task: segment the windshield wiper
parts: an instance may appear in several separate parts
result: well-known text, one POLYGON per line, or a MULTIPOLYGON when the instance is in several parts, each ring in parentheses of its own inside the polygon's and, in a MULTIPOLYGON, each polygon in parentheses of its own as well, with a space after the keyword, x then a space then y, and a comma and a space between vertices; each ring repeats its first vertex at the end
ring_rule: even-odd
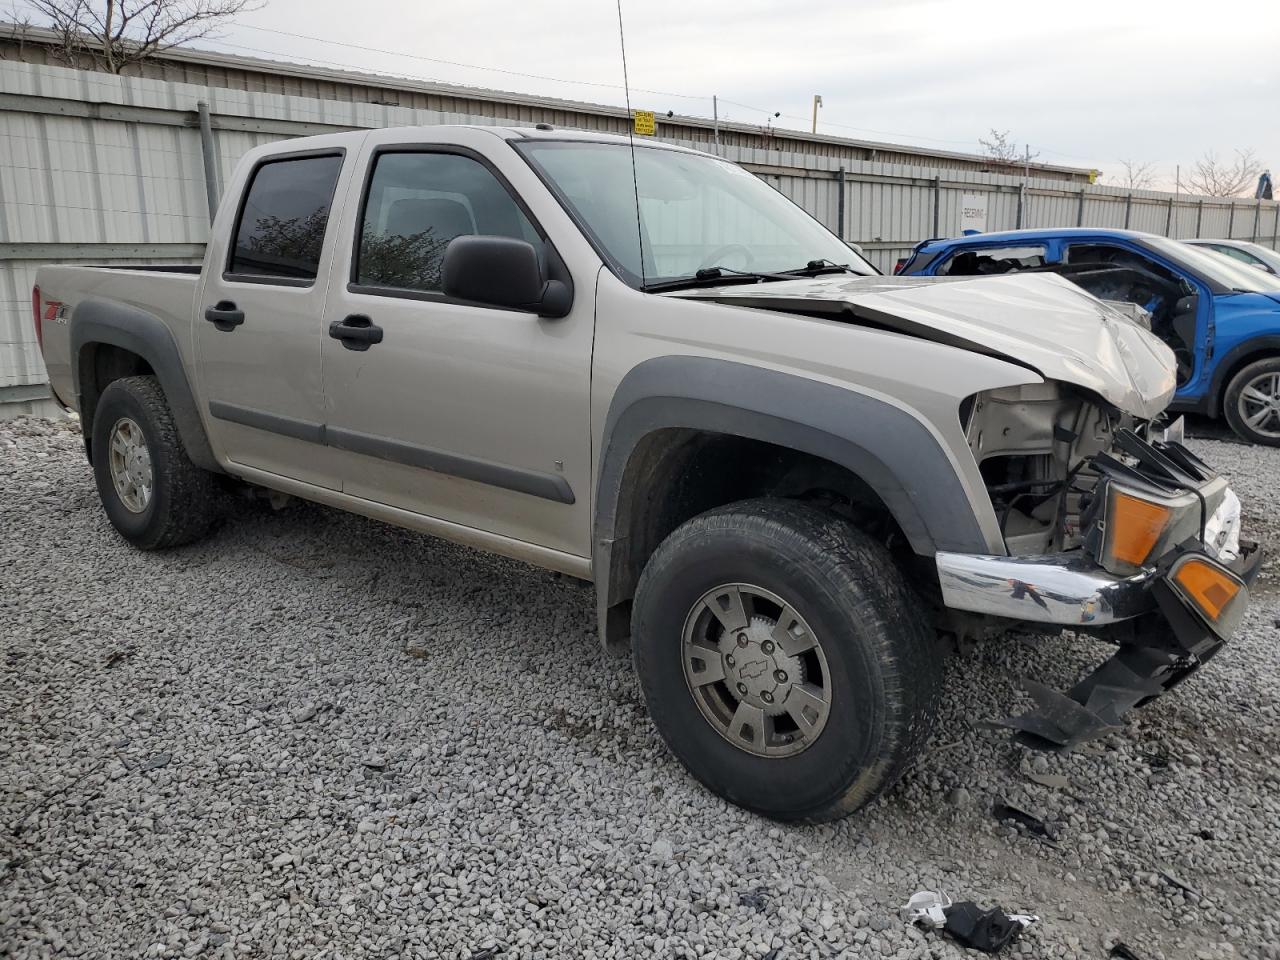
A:
POLYGON ((804 267, 785 270, 780 272, 792 276, 817 276, 823 274, 835 272, 851 273, 857 275, 863 275, 846 263, 837 263, 828 259, 823 258, 809 261, 804 267))
POLYGON ((791 280, 796 278, 794 274, 743 271, 721 266, 712 266, 699 269, 691 276, 649 283, 644 286, 646 292, 658 292, 718 285, 727 281, 758 282, 791 280))

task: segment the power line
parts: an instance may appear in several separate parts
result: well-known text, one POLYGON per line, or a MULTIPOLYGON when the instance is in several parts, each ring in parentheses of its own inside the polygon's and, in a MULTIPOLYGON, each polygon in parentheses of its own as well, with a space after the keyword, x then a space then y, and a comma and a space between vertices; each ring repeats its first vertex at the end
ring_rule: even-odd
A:
MULTIPOLYGON (((237 21, 239 27, 293 38, 386 55, 463 68, 497 73, 504 75, 564 84, 625 91, 624 85, 599 81, 573 79, 519 71, 427 56, 317 37, 279 29, 241 23, 237 21)), ((941 138, 897 131, 888 131, 825 120, 824 125, 865 134, 942 144, 964 146, 973 151, 975 140, 941 138)), ((630 88, 636 92, 696 101, 710 101, 711 95, 691 94, 644 88, 630 88)), ((720 102, 760 114, 772 115, 774 111, 722 97, 720 102)), ((1045 147, 1045 152, 1080 160, 1091 160, 1045 147)), ((807 124, 807 118, 795 115, 779 114, 781 118, 807 124)), ((359 66, 347 64, 357 69, 368 69, 359 66)))
MULTIPOLYGON (((497 73, 510 76, 574 85, 604 88, 618 90, 626 90, 623 84, 573 79, 523 72, 502 68, 444 59, 333 40, 233 21, 238 27, 316 42, 387 55, 464 68, 497 73)), ((698 100, 710 100, 710 95, 704 96, 641 88, 631 88, 637 91, 655 95, 698 100)))
MULTIPOLYGON (((440 58, 335 40, 279 29, 231 21, 237 27, 317 43, 465 69, 476 70, 525 79, 626 92, 624 85, 608 82, 565 78, 440 58)), ((950 139, 863 127, 825 119, 823 125, 857 133, 904 140, 966 147, 968 152, 978 156, 973 140, 950 139)), ((207 36, 205 42, 277 58, 310 60, 321 65, 336 66, 366 72, 370 69, 366 64, 335 61, 331 58, 276 51, 207 36)), ((711 95, 691 94, 644 88, 630 88, 635 91, 657 96, 708 102, 712 99, 711 95)), ((773 117, 776 112, 722 97, 720 102, 759 114, 773 117)), ((439 78, 395 71, 401 77, 428 82, 449 83, 439 78)), ((1095 160, 1042 146, 1045 152, 1072 159, 1088 162, 1095 160)), ((777 113, 777 117, 806 125, 809 119, 796 115, 777 113)), ((15 7, 20 4, 35 14, 43 13, 23 0, 14 0, 15 7)), ((709 118, 695 113, 701 119, 709 118)), ((897 145, 910 146, 910 142, 897 145)))

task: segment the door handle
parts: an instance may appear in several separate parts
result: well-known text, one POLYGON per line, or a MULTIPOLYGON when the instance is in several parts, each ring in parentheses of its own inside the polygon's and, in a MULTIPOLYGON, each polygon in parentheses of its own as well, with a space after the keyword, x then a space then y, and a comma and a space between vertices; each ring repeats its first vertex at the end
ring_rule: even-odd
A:
POLYGON ((370 346, 381 342, 383 338, 383 329, 374 324, 367 315, 350 315, 342 320, 330 322, 329 337, 342 341, 346 349, 361 351, 367 350, 370 346))
POLYGON ((207 321, 214 323, 217 329, 226 332, 232 331, 235 327, 243 323, 245 318, 243 311, 239 310, 234 302, 223 300, 206 309, 204 316, 207 321))

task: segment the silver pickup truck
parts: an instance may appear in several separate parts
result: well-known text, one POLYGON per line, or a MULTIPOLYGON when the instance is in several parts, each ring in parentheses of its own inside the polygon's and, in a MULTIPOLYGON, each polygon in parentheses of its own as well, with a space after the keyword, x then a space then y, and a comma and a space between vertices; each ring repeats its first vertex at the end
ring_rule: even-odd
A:
POLYGON ((652 718, 674 754, 708 787, 733 802, 780 819, 817 820, 848 814, 885 790, 922 749, 936 708, 946 643, 970 643, 1025 622, 1092 632, 1115 642, 1116 654, 1065 693, 1028 680, 1032 709, 1003 721, 1029 746, 1061 750, 1116 729, 1125 713, 1175 685, 1221 648, 1241 619, 1261 552, 1239 534, 1239 503, 1222 478, 1179 443, 1159 418, 1175 388, 1173 354, 1139 325, 1060 278, 1031 274, 955 281, 885 277, 798 207, 742 168, 690 149, 549 129, 430 127, 327 135, 256 148, 241 161, 217 215, 202 267, 41 267, 33 314, 56 397, 78 413, 104 511, 124 539, 145 550, 183 545, 209 532, 227 485, 291 494, 593 581, 604 648, 632 656, 652 718))

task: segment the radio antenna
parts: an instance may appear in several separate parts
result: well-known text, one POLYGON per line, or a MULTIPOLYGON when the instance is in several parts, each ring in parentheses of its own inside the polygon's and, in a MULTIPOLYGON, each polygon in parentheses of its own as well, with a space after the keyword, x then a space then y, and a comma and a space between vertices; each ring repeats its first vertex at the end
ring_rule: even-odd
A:
POLYGON ((635 204, 641 287, 645 287, 645 256, 643 246, 643 230, 641 225, 634 134, 635 123, 631 105, 623 23, 622 0, 617 0, 617 11, 624 82, 624 89, 628 120, 628 135, 629 139, 635 204))

